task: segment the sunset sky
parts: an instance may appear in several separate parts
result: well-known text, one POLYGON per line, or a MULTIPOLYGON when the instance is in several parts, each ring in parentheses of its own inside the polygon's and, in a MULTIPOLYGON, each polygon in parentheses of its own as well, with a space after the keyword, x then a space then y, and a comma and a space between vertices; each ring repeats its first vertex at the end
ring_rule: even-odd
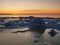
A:
POLYGON ((60 14, 60 0, 0 0, 0 14, 6 14, 4 13, 9 14, 7 13, 14 14, 60 14))

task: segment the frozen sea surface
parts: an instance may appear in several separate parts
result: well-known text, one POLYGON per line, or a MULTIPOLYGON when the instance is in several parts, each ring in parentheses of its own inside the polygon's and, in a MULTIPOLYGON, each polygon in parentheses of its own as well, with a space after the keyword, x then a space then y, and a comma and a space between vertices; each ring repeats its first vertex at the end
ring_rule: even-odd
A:
POLYGON ((44 33, 45 34, 40 34, 35 32, 31 32, 29 31, 22 33, 11 33, 13 32, 18 30, 18 31, 22 29, 8 29, 10 30, 7 29, 1 32, 0 33, 0 45, 60 45, 60 31, 57 30, 55 31, 59 33, 57 34, 53 37, 52 37, 47 33, 52 29, 46 29, 44 33), (38 38, 34 37, 37 36, 38 36, 38 38), (36 42, 33 41, 36 40, 36 42))

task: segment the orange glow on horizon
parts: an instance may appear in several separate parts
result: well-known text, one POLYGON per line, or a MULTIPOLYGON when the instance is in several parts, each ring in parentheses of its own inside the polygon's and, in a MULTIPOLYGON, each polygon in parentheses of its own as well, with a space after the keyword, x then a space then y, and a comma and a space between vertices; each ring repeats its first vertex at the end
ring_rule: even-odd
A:
POLYGON ((49 10, 51 11, 45 10, 16 10, 10 9, 12 10, 6 10, 0 11, 0 14, 60 14, 60 11, 53 11, 49 10))

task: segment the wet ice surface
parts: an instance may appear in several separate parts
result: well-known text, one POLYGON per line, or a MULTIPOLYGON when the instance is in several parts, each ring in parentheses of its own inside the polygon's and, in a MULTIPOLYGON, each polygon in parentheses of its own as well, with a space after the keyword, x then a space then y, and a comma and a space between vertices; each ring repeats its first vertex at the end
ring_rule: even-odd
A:
POLYGON ((47 33, 50 32, 51 29, 46 29, 44 33, 45 34, 40 34, 35 32, 31 32, 29 31, 22 33, 11 33, 20 29, 13 29, 9 30, 5 30, 1 32, 0 33, 0 45, 60 45, 60 31, 56 30, 55 31, 59 33, 57 34, 53 37, 52 37, 47 33), (39 37, 36 37, 37 36, 39 37))

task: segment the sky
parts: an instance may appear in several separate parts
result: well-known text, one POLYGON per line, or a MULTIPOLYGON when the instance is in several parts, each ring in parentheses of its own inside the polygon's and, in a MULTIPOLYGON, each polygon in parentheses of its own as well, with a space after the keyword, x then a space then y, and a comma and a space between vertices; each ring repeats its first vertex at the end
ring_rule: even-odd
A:
POLYGON ((19 14, 60 14, 60 0, 0 0, 0 13, 6 13, 19 14))

